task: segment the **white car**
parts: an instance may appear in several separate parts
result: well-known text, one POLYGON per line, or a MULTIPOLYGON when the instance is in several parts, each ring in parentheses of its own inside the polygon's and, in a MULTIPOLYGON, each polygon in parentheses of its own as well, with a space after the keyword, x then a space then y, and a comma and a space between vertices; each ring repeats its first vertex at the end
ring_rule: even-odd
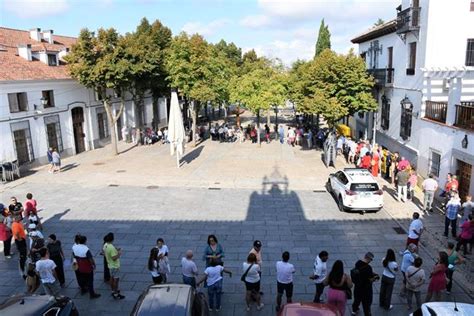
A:
POLYGON ((432 302, 428 303, 422 304, 422 306, 414 312, 409 315, 412 316, 448 316, 446 315, 453 316, 469 316, 474 315, 474 305, 465 303, 445 302, 432 302))
POLYGON ((329 175, 327 186, 328 191, 333 195, 337 202, 340 211, 352 210, 364 212, 367 211, 379 211, 383 206, 383 192, 380 188, 376 180, 368 170, 356 168, 346 168, 329 175))

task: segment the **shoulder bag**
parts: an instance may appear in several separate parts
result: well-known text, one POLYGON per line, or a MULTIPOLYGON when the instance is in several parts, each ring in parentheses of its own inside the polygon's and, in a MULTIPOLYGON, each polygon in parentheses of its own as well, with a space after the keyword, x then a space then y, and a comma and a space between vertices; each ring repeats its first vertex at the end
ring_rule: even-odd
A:
POLYGON ((247 269, 241 277, 241 281, 244 282, 245 282, 245 279, 248 273, 254 264, 252 263, 247 269))

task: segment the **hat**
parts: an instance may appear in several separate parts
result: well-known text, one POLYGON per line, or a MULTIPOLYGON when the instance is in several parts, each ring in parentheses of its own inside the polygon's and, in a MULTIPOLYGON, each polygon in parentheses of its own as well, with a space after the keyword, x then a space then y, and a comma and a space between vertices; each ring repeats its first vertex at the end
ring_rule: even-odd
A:
POLYGON ((261 241, 257 240, 255 241, 254 242, 254 247, 261 247, 262 245, 261 241))
POLYGON ((365 254, 365 258, 372 260, 374 259, 374 254, 372 252, 368 252, 365 254))

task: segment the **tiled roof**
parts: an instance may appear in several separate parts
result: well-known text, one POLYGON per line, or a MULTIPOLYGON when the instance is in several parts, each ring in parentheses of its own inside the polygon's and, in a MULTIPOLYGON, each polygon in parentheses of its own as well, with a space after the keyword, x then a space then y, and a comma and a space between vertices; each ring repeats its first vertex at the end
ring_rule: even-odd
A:
POLYGON ((394 19, 377 26, 374 27, 359 35, 350 41, 353 43, 361 43, 395 32, 396 30, 396 20, 394 19))
POLYGON ((29 31, 0 27, 0 81, 27 80, 70 79, 66 66, 62 63, 58 66, 49 66, 37 60, 29 61, 18 55, 18 45, 31 44, 32 51, 36 52, 45 50, 58 52, 65 48, 69 48, 76 42, 76 38, 57 35, 53 34, 54 45, 45 41, 39 42, 31 39, 29 31))

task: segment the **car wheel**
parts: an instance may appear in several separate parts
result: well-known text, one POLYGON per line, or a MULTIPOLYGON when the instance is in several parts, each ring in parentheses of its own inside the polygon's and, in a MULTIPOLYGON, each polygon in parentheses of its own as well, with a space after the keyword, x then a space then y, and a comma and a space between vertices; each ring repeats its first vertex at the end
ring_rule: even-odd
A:
POLYGON ((342 198, 343 197, 339 196, 337 201, 338 207, 341 212, 344 212, 345 211, 345 207, 344 207, 342 198))
POLYGON ((333 189, 332 188, 330 179, 329 178, 326 184, 326 188, 328 192, 332 194, 333 193, 333 189))

